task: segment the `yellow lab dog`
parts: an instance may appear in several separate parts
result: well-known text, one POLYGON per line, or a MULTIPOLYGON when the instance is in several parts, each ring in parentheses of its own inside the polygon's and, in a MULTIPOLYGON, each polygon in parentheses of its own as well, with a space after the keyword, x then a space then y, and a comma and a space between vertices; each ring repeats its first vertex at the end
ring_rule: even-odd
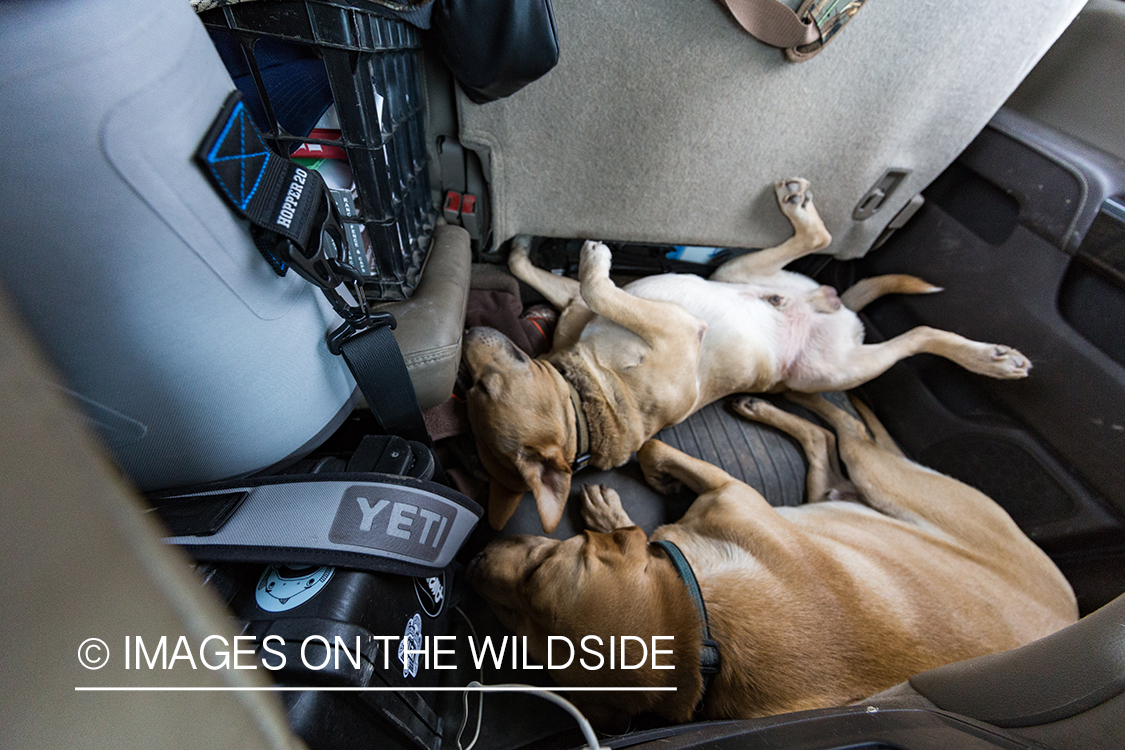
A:
POLYGON ((542 293, 561 313, 551 353, 535 360, 521 353, 505 336, 490 328, 471 328, 464 340, 464 359, 473 383, 467 394, 469 414, 481 461, 491 477, 488 515, 493 528, 502 528, 527 490, 534 494, 544 531, 551 533, 560 520, 570 487, 572 471, 587 462, 602 470, 623 464, 648 438, 725 395, 789 389, 806 392, 847 389, 866 382, 909 355, 924 351, 944 356, 973 371, 995 378, 1022 378, 1032 365, 1018 350, 972 341, 952 333, 922 326, 884 343, 863 345, 863 327, 854 311, 886 292, 933 292, 939 289, 911 276, 885 276, 864 280, 841 295, 807 277, 781 270, 786 263, 826 247, 831 239, 812 201, 807 180, 782 180, 775 189, 782 210, 794 227, 795 235, 777 247, 741 256, 725 263, 707 280, 694 275, 666 274, 643 278, 621 289, 609 279, 611 255, 605 244, 589 242, 582 248, 578 281, 537 269, 529 262, 527 240, 516 239, 509 263, 513 274, 542 293))
POLYGON ((850 703, 899 683, 915 673, 953 661, 1020 646, 1076 621, 1076 598, 1060 571, 995 502, 975 489, 905 459, 866 407, 856 404, 876 436, 873 440, 860 421, 820 397, 795 397, 833 425, 837 435, 760 400, 742 399, 734 408, 745 416, 777 427, 798 438, 809 458, 809 504, 774 509, 753 489, 717 468, 656 441, 647 441, 637 455, 647 481, 660 490, 686 485, 699 496, 679 523, 661 526, 649 538, 628 519, 614 490, 589 485, 583 489, 584 515, 591 530, 563 542, 543 537, 512 537, 493 542, 469 565, 469 580, 509 629, 528 638, 528 651, 545 664, 548 635, 565 636, 575 643, 592 634, 608 645, 609 638, 671 636, 672 655, 660 658, 676 669, 583 669, 579 664, 551 673, 561 685, 676 687, 674 692, 607 692, 580 705, 605 726, 621 726, 630 715, 650 710, 678 723, 692 718, 743 718, 850 703), (721 664, 705 689, 704 661, 721 664), (707 637, 717 643, 719 659, 702 647, 707 637), (851 481, 840 475, 836 440, 851 481), (675 554, 686 560, 687 571, 677 567, 675 554), (691 578, 702 600, 694 600, 691 578))

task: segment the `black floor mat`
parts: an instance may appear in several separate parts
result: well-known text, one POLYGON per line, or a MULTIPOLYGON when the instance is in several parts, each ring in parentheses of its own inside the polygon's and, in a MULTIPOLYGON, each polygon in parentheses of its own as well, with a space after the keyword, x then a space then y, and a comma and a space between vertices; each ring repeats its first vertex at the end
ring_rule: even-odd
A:
POLYGON ((685 421, 662 431, 657 437, 671 446, 723 469, 728 473, 755 488, 774 506, 796 506, 803 503, 807 465, 803 453, 792 439, 771 428, 737 417, 726 408, 724 400, 706 407, 685 421))

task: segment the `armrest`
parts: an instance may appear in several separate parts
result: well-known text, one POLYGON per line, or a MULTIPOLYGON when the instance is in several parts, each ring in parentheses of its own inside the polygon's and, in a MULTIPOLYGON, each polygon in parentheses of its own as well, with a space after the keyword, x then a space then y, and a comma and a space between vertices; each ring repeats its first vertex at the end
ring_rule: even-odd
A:
POLYGON ((461 227, 443 225, 436 228, 429 258, 414 296, 410 300, 376 305, 375 309, 389 312, 395 316, 398 325, 393 333, 404 358, 422 410, 446 401, 452 392, 457 373, 469 290, 471 253, 468 233, 461 227))

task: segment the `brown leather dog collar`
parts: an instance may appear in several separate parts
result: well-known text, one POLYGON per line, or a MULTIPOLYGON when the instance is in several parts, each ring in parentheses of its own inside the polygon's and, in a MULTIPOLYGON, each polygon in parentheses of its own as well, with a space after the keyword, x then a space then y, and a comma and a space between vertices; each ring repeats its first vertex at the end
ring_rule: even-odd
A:
POLYGON ((586 467, 591 459, 589 429, 587 419, 580 395, 569 379, 563 377, 569 391, 570 401, 575 413, 577 432, 577 444, 575 457, 571 464, 572 471, 576 472, 586 467))

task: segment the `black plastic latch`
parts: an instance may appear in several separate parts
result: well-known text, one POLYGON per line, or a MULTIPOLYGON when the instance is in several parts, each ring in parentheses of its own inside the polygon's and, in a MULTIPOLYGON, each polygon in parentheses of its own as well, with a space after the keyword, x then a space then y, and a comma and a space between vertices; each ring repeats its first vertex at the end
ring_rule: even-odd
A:
POLYGON ((329 335, 327 342, 329 351, 335 355, 340 355, 343 346, 348 340, 362 332, 375 327, 387 326, 392 330, 397 329, 397 322, 391 313, 383 311, 368 311, 365 324, 359 325, 347 321, 329 335))
POLYGON ((172 536, 211 536, 219 531, 248 497, 248 493, 244 491, 231 492, 181 497, 172 497, 150 500, 151 505, 172 536))
POLYGON ((853 211, 853 220, 860 221, 867 219, 880 209, 895 190, 910 173, 909 169, 893 168, 887 170, 874 185, 860 200, 853 211))

